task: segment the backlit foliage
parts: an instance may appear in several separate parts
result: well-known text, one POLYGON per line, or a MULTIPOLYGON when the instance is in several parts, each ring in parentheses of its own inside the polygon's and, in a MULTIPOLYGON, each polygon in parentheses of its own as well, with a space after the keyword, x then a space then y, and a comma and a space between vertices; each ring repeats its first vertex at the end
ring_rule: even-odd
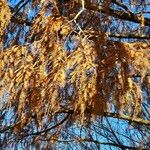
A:
MULTIPOLYGON (((47 1, 34 1, 33 8, 40 4, 41 9, 35 19, 30 29, 26 44, 22 45, 14 45, 7 47, 0 51, 0 93, 1 97, 0 102, 1 109, 5 107, 10 110, 12 109, 17 116, 18 121, 13 131, 17 132, 28 126, 31 122, 34 116, 36 116, 36 123, 40 128, 44 127, 44 117, 51 121, 53 116, 60 111, 73 110, 74 119, 70 118, 70 123, 79 122, 79 124, 83 124, 87 122, 93 122, 96 116, 102 117, 107 112, 115 111, 120 114, 132 116, 133 118, 137 118, 141 117, 143 98, 141 87, 141 84, 149 84, 149 79, 148 75, 150 70, 150 45, 140 42, 131 43, 114 41, 109 40, 106 33, 102 29, 102 21, 109 22, 109 19, 107 15, 103 16, 101 22, 95 19, 94 26, 88 19, 85 22, 91 31, 96 31, 101 30, 98 35, 93 36, 86 32, 87 29, 80 28, 80 24, 75 24, 74 18, 78 12, 75 1, 73 1, 68 4, 70 8, 64 14, 76 7, 73 16, 66 17, 67 15, 61 16, 56 1, 50 0, 52 7, 50 10, 47 9, 47 1), (141 78, 139 82, 133 80, 133 76, 140 76, 141 78), (47 11, 51 12, 51 15, 46 15, 47 11), (99 27, 95 27, 95 23, 98 23, 99 27), (8 97, 4 98, 6 94, 8 97), (69 44, 71 45, 69 50, 69 44)), ((11 14, 6 1, 0 0, 0 14, 0 35, 2 40, 4 32, 10 21, 11 14)), ((90 19, 98 17, 96 13, 86 11, 90 19)), ((79 17, 87 15, 84 11, 79 17)), ((66 4, 65 3, 60 7, 65 7, 66 4)))
POLYGON ((5 0, 0 0, 0 48, 2 48, 2 37, 4 33, 5 29, 7 26, 10 20, 11 15, 10 10, 5 0))

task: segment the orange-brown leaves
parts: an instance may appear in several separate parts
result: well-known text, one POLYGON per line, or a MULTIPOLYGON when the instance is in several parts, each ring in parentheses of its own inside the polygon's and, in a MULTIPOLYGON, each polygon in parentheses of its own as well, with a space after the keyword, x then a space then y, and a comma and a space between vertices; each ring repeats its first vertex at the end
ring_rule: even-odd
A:
POLYGON ((63 109, 73 109, 75 113, 73 114, 77 115, 76 120, 83 123, 84 119, 89 117, 89 113, 94 116, 96 115, 103 116, 103 112, 108 111, 108 105, 112 105, 121 113, 133 114, 135 117, 138 116, 141 110, 142 96, 142 92, 139 84, 132 80, 132 73, 142 75, 141 83, 146 81, 144 76, 149 72, 150 68, 148 52, 148 48, 139 43, 133 44, 126 43, 112 42, 105 40, 98 42, 94 40, 89 40, 87 37, 80 34, 74 34, 74 40, 76 40, 76 49, 68 52, 65 47, 68 37, 71 37, 73 33, 71 24, 66 24, 67 20, 61 17, 57 18, 51 17, 47 17, 42 14, 41 16, 37 17, 32 27, 32 31, 30 36, 32 43, 30 46, 15 46, 5 50, 4 52, 0 52, 0 84, 1 88, 0 91, 3 95, 7 90, 9 94, 7 101, 7 107, 11 107, 18 103, 17 112, 21 119, 23 119, 25 113, 36 115, 39 126, 43 116, 51 118, 53 114, 63 109))
POLYGON ((10 22, 11 14, 10 10, 7 4, 6 0, 0 0, 0 48, 2 48, 2 38, 4 34, 6 28, 9 22, 10 22))
POLYGON ((11 14, 10 10, 7 4, 6 0, 0 0, 0 37, 2 35, 4 31, 10 20, 11 14))

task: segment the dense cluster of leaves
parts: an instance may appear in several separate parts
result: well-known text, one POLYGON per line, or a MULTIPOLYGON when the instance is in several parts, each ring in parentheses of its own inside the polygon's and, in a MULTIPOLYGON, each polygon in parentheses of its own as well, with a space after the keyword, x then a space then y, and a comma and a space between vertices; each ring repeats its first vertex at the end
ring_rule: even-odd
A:
MULTIPOLYGON (((41 7, 28 32, 26 43, 22 45, 10 44, 12 46, 8 47, 4 44, 7 47, 0 51, 0 101, 1 111, 5 108, 11 111, 14 116, 12 132, 17 133, 31 128, 35 121, 35 126, 42 129, 45 128, 47 122, 53 122, 54 116, 60 113, 72 112, 72 116, 67 121, 71 124, 78 123, 83 125, 87 123, 93 123, 97 116, 103 117, 108 112, 114 112, 122 115, 126 115, 135 119, 145 119, 142 115, 143 109, 142 105, 144 101, 144 96, 142 92, 141 85, 145 85, 149 88, 150 81, 148 76, 150 69, 150 47, 147 43, 138 42, 132 43, 113 41, 108 38, 102 23, 111 24, 108 15, 102 15, 102 20, 98 20, 98 14, 88 10, 79 15, 84 27, 76 22, 77 16, 79 11, 77 7, 77 1, 63 3, 58 5, 58 1, 50 0, 50 10, 47 1, 39 1, 35 0, 33 4, 32 8, 41 7), (137 76, 141 79, 138 81, 133 78, 137 76), (83 18, 88 14, 90 16, 87 19, 83 18), (63 7, 69 7, 66 11, 63 7), (92 18, 96 19, 92 24, 92 18), (99 33, 93 35, 93 31, 99 33), (74 8, 75 12, 70 13, 74 8), (65 16, 60 16, 61 12, 65 16), (94 26, 97 22, 98 26, 94 26), (51 15, 46 15, 50 12, 51 15)), ((0 14, 0 39, 2 40, 6 27, 11 28, 11 23, 8 27, 11 17, 11 13, 6 1, 0 0, 0 14)), ((103 3, 109 7, 111 1, 107 1, 103 3)), ((3 122, 9 127, 9 121, 3 122)), ((24 136, 30 135, 30 129, 24 136)), ((59 138, 57 134, 52 138, 59 138)), ((5 38, 5 42, 9 39, 5 38)), ((141 26, 144 26, 143 21, 141 26)))
POLYGON ((2 48, 2 40, 4 33, 5 30, 10 20, 11 16, 10 10, 6 2, 2 0, 1 2, 0 0, 0 48, 2 48))

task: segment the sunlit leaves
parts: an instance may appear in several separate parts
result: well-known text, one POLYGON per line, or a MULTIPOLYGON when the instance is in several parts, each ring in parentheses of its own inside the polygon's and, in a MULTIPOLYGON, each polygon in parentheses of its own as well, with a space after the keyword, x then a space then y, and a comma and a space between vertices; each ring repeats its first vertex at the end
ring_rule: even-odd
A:
POLYGON ((6 49, 0 52, 0 83, 1 87, 0 92, 3 93, 7 90, 9 94, 6 104, 8 108, 15 107, 17 112, 15 112, 22 121, 21 128, 27 124, 29 124, 33 113, 37 118, 37 122, 38 126, 42 126, 42 121, 43 116, 50 119, 58 111, 66 109, 73 109, 76 117, 74 121, 78 121, 83 124, 87 118, 91 121, 90 115, 95 117, 96 115, 101 116, 108 110, 108 105, 112 104, 119 113, 132 115, 136 117, 140 114, 143 97, 140 85, 132 79, 132 74, 139 74, 142 78, 141 82, 145 81, 146 75, 150 69, 149 58, 148 54, 149 48, 148 46, 143 47, 143 43, 128 44, 130 43, 111 42, 100 36, 92 39, 88 38, 88 36, 74 32, 72 23, 69 23, 65 17, 55 17, 51 16, 46 17, 42 12, 35 20, 31 28, 31 32, 29 37, 30 45, 21 46, 17 45, 6 49), (72 51, 68 51, 65 49, 65 45, 67 38, 73 36, 70 34, 74 34, 74 40, 76 40, 76 49, 72 51), (70 91, 69 86, 72 86, 73 90, 69 96, 70 91), (28 115, 28 119, 25 120, 26 115, 28 115))
POLYGON ((6 1, 7 0, 0 0, 0 39, 1 37, 4 33, 4 31, 7 26, 9 22, 11 17, 11 13, 6 1))

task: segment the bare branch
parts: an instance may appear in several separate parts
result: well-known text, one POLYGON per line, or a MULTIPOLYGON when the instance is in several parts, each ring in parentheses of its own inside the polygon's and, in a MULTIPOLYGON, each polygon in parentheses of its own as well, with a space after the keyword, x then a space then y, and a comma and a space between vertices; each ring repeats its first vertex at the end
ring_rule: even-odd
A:
POLYGON ((28 0, 24 3, 15 11, 14 16, 24 7, 26 6, 24 5, 27 5, 29 1, 30 3, 30 0, 28 0))
MULTIPOLYGON (((80 142, 91 142, 102 145, 111 145, 115 147, 121 148, 122 149, 126 149, 137 150, 140 148, 138 147, 134 147, 123 145, 122 145, 115 143, 105 142, 101 142, 97 140, 95 140, 88 138, 87 138, 80 139, 80 142)), ((143 150, 145 149, 140 149, 143 150)))
POLYGON ((121 2, 117 0, 112 0, 113 3, 121 7, 127 11, 129 11, 128 7, 124 4, 121 2))
POLYGON ((16 24, 24 25, 24 24, 28 26, 31 26, 33 24, 26 19, 20 18, 19 18, 16 16, 12 16, 11 18, 11 22, 18 23, 16 24))
POLYGON ((67 113, 66 117, 60 121, 60 122, 53 126, 44 130, 37 132, 23 135, 20 136, 23 137, 23 138, 29 136, 40 135, 40 134, 48 132, 53 129, 61 125, 69 118, 70 114, 71 113, 67 113))

